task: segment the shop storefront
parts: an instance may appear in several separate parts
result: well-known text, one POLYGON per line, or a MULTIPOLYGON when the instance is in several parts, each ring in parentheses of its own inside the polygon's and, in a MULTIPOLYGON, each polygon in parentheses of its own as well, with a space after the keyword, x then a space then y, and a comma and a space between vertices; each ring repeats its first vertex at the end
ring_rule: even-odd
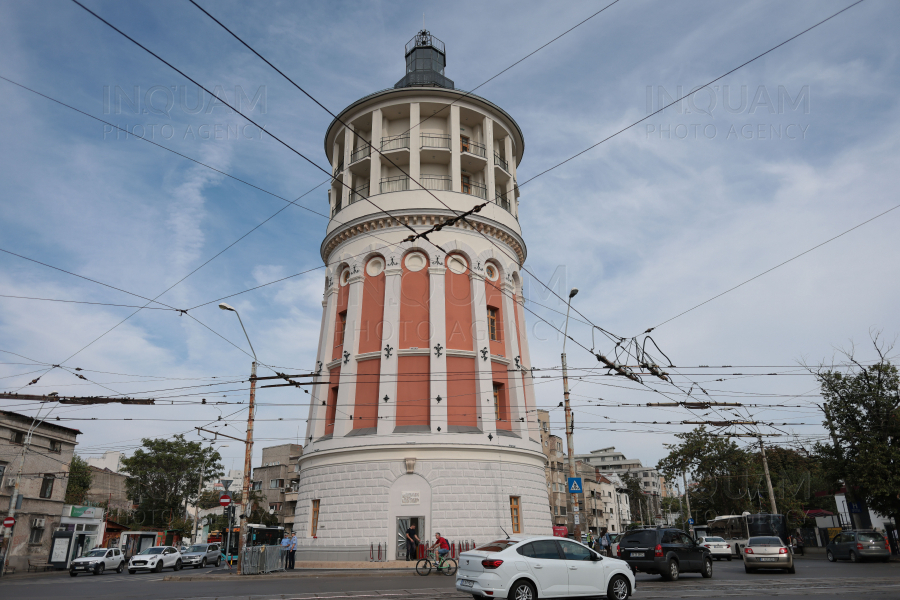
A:
POLYGON ((104 508, 69 505, 65 505, 61 517, 60 525, 54 533, 51 549, 50 563, 56 568, 65 570, 73 559, 83 556, 93 548, 101 545, 105 531, 104 508))

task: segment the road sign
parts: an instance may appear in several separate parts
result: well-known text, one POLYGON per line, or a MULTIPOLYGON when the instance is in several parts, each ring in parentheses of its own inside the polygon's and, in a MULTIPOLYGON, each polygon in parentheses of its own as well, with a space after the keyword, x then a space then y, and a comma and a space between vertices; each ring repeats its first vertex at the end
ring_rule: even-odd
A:
POLYGON ((862 512, 862 506, 860 502, 849 502, 848 505, 850 513, 861 514, 862 512))
POLYGON ((15 523, 15 519, 12 517, 8 517, 4 519, 3 524, 4 526, 8 528, 12 528, 13 527, 15 523))
POLYGON ((689 524, 692 525, 694 524, 694 520, 693 518, 689 518, 688 521, 689 524))
POLYGON ((574 523, 575 525, 579 525, 580 523, 580 519, 578 514, 575 514, 574 517, 574 523))
POLYGON ((227 494, 224 494, 220 497, 219 502, 221 506, 226 507, 230 505, 232 500, 231 501, 231 497, 227 494))
POLYGON ((582 494, 583 492, 582 478, 578 477, 568 477, 568 492, 571 494, 582 494))
POLYGON ((226 492, 229 490, 230 486, 233 482, 233 480, 231 479, 220 479, 220 482, 226 492))

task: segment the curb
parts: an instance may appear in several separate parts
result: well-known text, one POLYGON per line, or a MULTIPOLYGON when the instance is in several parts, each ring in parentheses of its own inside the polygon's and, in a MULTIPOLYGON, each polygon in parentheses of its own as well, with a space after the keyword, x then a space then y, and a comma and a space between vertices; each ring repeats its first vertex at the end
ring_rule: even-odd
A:
MULTIPOLYGON (((283 572, 254 575, 241 576, 241 580, 263 580, 325 577, 339 575, 343 577, 369 577, 406 576, 415 575, 415 571, 403 569, 315 569, 307 572, 287 573, 283 572)), ((164 577, 163 581, 187 582, 198 581, 235 581, 238 576, 234 574, 221 574, 223 575, 191 576, 178 576, 172 575, 164 577)))

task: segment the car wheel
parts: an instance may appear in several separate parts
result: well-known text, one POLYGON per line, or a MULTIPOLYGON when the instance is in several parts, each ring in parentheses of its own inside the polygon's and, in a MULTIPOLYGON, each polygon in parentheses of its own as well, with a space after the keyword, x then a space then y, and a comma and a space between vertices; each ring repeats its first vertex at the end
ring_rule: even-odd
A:
POLYGON ((745 573, 750 574, 754 572, 755 571, 749 568, 749 567, 745 565, 745 573))
POLYGON ((216 561, 214 564, 214 566, 218 568, 220 566, 221 562, 221 556, 220 556, 218 557, 217 557, 216 561))
POLYGON ((105 568, 105 564, 101 563, 94 569, 93 575, 100 575, 104 572, 105 568))
POLYGON ((711 559, 705 559, 703 569, 701 570, 701 574, 703 578, 711 578, 713 573, 713 565, 711 559))
POLYGON ((121 573, 123 572, 125 568, 125 563, 121 561, 116 570, 116 573, 121 573))
POLYGON ((627 600, 629 593, 629 587, 626 578, 620 575, 615 575, 610 581, 607 591, 607 598, 611 600, 627 600))
POLYGON ((793 565, 787 569, 787 573, 790 574, 795 574, 796 572, 795 568, 793 565))
POLYGON ((859 562, 859 558, 857 554, 855 552, 851 551, 849 555, 849 560, 854 563, 859 562))
POLYGON ((175 564, 173 568, 174 571, 178 571, 181 570, 182 566, 182 561, 179 559, 178 559, 175 564))
POLYGON ((830 562, 836 562, 836 559, 834 555, 830 549, 826 553, 827 560, 830 562))
POLYGON ((154 572, 159 573, 161 573, 163 568, 163 562, 161 559, 156 565, 154 569, 154 572))
POLYGON ((77 572, 71 571, 70 572, 70 576, 73 577, 77 577, 77 572))
POLYGON ((129 568, 128 573, 132 575, 136 573, 136 570, 130 569, 129 568))
POLYGON ((520 581, 515 583, 511 590, 511 594, 507 597, 515 600, 536 600, 536 593, 534 588, 528 581, 520 581))
POLYGON ((207 564, 206 558, 204 557, 201 561, 200 567, 203 568, 205 568, 207 564))
POLYGON ((680 573, 678 562, 674 560, 670 560, 667 565, 664 572, 662 574, 663 579, 670 581, 675 581, 679 579, 680 573))

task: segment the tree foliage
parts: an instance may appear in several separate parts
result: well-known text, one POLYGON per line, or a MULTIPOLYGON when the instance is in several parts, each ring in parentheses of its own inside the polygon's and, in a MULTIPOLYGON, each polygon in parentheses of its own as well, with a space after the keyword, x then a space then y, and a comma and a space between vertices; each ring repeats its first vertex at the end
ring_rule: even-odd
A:
POLYGON ((77 455, 74 455, 69 466, 68 481, 65 496, 65 503, 78 505, 84 503, 85 497, 92 484, 93 476, 90 467, 86 461, 77 455))
POLYGON ((644 523, 646 517, 642 517, 642 512, 646 513, 646 507, 644 503, 644 496, 640 478, 633 473, 628 472, 619 474, 623 484, 627 491, 628 502, 631 515, 631 521, 644 523))
POLYGON ((212 448, 205 448, 198 442, 187 442, 182 434, 170 439, 142 439, 142 447, 131 456, 122 460, 123 469, 129 476, 126 482, 126 490, 129 497, 138 505, 142 515, 149 515, 151 525, 171 524, 181 515, 186 501, 196 501, 200 479, 200 467, 205 464, 204 479, 208 480, 219 477, 224 473, 219 452, 212 448))
POLYGON ((876 334, 872 340, 880 360, 866 367, 857 361, 852 350, 845 353, 847 360, 842 369, 821 367, 815 370, 824 401, 825 425, 832 437, 827 441, 816 444, 815 451, 821 460, 826 473, 836 489, 844 481, 850 499, 864 499, 871 508, 880 514, 900 517, 900 377, 897 369, 885 355, 891 350, 879 343, 876 334))

